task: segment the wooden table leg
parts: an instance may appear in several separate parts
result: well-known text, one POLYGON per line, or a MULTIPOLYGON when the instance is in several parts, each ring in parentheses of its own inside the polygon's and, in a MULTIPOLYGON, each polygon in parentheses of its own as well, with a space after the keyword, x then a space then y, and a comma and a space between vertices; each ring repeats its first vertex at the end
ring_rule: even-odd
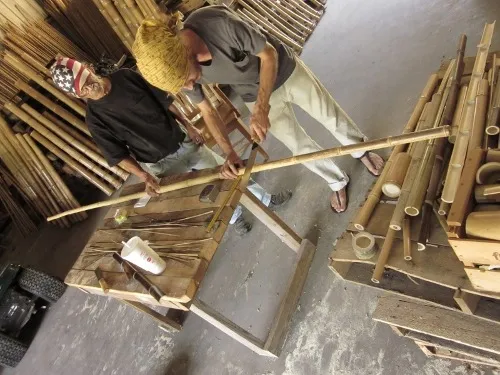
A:
POLYGON ((119 301, 127 305, 132 307, 137 310, 148 315, 159 324, 160 328, 170 332, 179 332, 182 328, 182 324, 168 316, 169 315, 165 316, 149 307, 141 303, 133 301, 123 300, 120 299, 119 301))

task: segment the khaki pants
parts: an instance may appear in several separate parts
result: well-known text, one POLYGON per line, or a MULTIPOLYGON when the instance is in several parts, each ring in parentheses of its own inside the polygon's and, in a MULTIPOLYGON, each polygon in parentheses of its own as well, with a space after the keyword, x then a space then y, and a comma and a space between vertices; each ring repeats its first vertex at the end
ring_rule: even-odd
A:
MULTIPOLYGON (((354 123, 340 107, 314 74, 300 59, 296 56, 296 67, 292 74, 282 86, 273 92, 270 98, 270 110, 269 117, 271 126, 270 132, 290 150, 293 155, 305 154, 322 150, 320 146, 308 135, 298 122, 295 116, 292 104, 298 105, 321 124, 343 145, 348 145, 363 142, 366 138, 354 123)), ((309 169, 324 179, 333 191, 338 191, 345 187, 349 181, 347 174, 338 167, 331 158, 303 164, 309 169)), ((255 103, 246 103, 251 112, 255 103)), ((356 158, 361 157, 363 153, 351 154, 356 158)))

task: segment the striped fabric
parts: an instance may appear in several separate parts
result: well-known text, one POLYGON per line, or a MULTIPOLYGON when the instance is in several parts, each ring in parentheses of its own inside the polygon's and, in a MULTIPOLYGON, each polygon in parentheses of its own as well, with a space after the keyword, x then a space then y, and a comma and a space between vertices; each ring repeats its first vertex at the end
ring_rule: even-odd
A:
POLYGON ((81 89, 91 72, 83 64, 73 59, 65 57, 59 57, 51 68, 51 74, 54 82, 62 91, 73 94, 77 96, 81 95, 81 89))

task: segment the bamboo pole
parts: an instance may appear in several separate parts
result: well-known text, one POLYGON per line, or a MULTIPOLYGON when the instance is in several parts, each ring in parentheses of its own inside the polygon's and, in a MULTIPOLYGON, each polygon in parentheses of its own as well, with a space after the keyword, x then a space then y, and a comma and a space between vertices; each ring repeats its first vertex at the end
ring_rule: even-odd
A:
MULTIPOLYGON (((357 213, 353 221, 354 226, 359 230, 364 230, 370 218, 373 211, 380 200, 383 185, 393 162, 397 154, 406 150, 406 145, 401 145, 396 147, 395 147, 385 165, 383 170, 376 183, 368 195, 367 199, 361 208, 357 213)), ((403 135, 413 132, 422 113, 425 105, 430 98, 438 82, 438 78, 437 74, 432 74, 429 78, 420 97, 419 98, 411 116, 402 133, 403 135)))
POLYGON ((401 189, 409 166, 412 159, 410 153, 406 152, 402 152, 397 154, 392 165, 385 182, 382 186, 382 191, 387 197, 391 198, 395 198, 399 197, 401 193, 401 189))
POLYGON ((483 141, 485 134, 485 128, 488 100, 489 99, 488 95, 489 83, 487 79, 482 79, 479 85, 475 106, 473 123, 468 148, 468 152, 478 147, 482 147, 483 141))
POLYGON ((453 150, 447 175, 441 198, 444 202, 452 203, 455 197, 467 152, 470 133, 474 115, 475 101, 478 91, 478 87, 484 73, 490 45, 493 34, 495 22, 491 24, 486 24, 480 44, 478 46, 478 51, 473 70, 471 81, 468 88, 466 97, 464 113, 457 136, 455 146, 453 150))
POLYGON ((460 87, 457 104, 452 118, 451 127, 451 134, 449 138, 450 143, 455 143, 459 127, 460 122, 462 117, 468 86, 469 85, 464 85, 460 87))
MULTIPOLYGON (((433 138, 446 137, 449 135, 449 127, 440 127, 440 128, 424 131, 367 141, 362 143, 338 147, 302 155, 298 155, 278 160, 255 165, 252 169, 252 173, 285 167, 308 162, 347 155, 356 152, 380 149, 406 143, 417 142, 433 138)), ((159 187, 159 194, 163 193, 189 187, 212 182, 220 179, 219 173, 213 173, 205 176, 195 178, 159 187)), ((87 210, 106 206, 141 198, 147 196, 147 192, 140 192, 104 202, 100 202, 83 207, 78 210, 73 210, 65 212, 55 216, 51 220, 55 219, 60 215, 64 216, 87 210)), ((244 175, 245 168, 238 169, 238 175, 244 175)))
MULTIPOLYGON (((81 207, 80 205, 63 180, 59 175, 48 159, 46 157, 28 134, 24 134, 23 138, 26 144, 33 154, 33 160, 37 163, 37 167, 44 172, 45 177, 48 181, 50 180, 54 186, 56 186, 61 196, 69 209, 81 207)), ((78 214, 77 219, 82 220, 86 219, 89 216, 84 212, 78 214)))
POLYGON ((410 217, 406 217, 403 222, 403 240, 404 256, 404 260, 408 261, 412 261, 411 248, 411 221, 410 217))
POLYGON ((110 16, 114 23, 120 31, 123 36, 123 42, 128 49, 132 51, 132 46, 134 42, 134 39, 131 34, 127 26, 114 6, 111 0, 99 0, 102 6, 110 16))
POLYGON ((124 1, 117 0, 113 0, 115 7, 127 26, 132 36, 135 37, 139 25, 135 20, 135 18, 131 13, 128 7, 125 3, 124 1))
POLYGON ((81 153, 72 148, 72 146, 66 143, 53 133, 47 129, 38 121, 22 109, 10 102, 5 104, 5 108, 14 114, 22 120, 47 138, 77 161, 94 173, 105 180, 118 189, 122 184, 120 180, 104 170, 81 153))
POLYGON ((292 12, 286 8, 281 4, 275 1, 269 0, 263 0, 263 3, 266 4, 268 9, 274 9, 279 12, 282 18, 286 18, 286 20, 302 30, 306 35, 310 35, 314 31, 315 24, 309 20, 303 17, 292 12))
POLYGON ((84 133, 90 136, 91 135, 86 124, 68 111, 63 108, 34 89, 26 83, 22 81, 18 80, 16 83, 16 87, 23 91, 31 97, 50 110, 54 113, 61 117, 84 133))
POLYGON ((133 17, 138 26, 141 24, 144 19, 144 17, 134 0, 125 0, 125 3, 129 9, 131 14, 133 17))
POLYGON ((138 6, 145 18, 154 18, 154 16, 146 4, 144 0, 136 0, 138 6))
POLYGON ((299 12, 317 21, 321 18, 321 16, 320 12, 315 11, 301 0, 286 0, 281 2, 285 3, 283 4, 288 4, 295 8, 299 12))
MULTIPOLYGON (((73 147, 84 154, 90 159, 105 168, 111 171, 124 180, 126 180, 128 176, 127 172, 116 166, 110 168, 107 162, 101 154, 96 152, 60 128, 29 105, 25 103, 20 105, 20 107, 40 123, 65 141, 73 147)), ((42 134, 44 133, 39 130, 42 134)))
POLYGON ((488 122, 486 128, 486 133, 489 135, 495 135, 500 133, 500 128, 498 125, 498 121, 500 113, 500 80, 496 84, 493 96, 492 103, 489 110, 488 117, 488 122))
POLYGON ((4 178, 0 172, 0 200, 10 217, 11 217, 14 224, 21 234, 27 235, 38 230, 34 222, 33 222, 25 211, 14 198, 11 194, 9 190, 6 182, 4 178))
POLYGON ((379 284, 383 276, 384 269, 390 254, 395 237, 396 231, 390 228, 389 228, 386 235, 382 248, 378 257, 377 261, 371 280, 374 283, 379 284))
POLYGON ((441 216, 447 216, 451 207, 451 204, 443 201, 441 200, 438 210, 438 214, 441 216))
MULTIPOLYGON (((47 139, 40 134, 35 131, 33 131, 30 136, 68 165, 79 173, 86 179, 91 183, 102 191, 109 196, 112 195, 113 191, 112 189, 108 187, 105 183, 101 181, 88 170, 78 163, 57 147, 47 139)), ((80 207, 69 211, 79 210, 78 212, 82 212, 86 210, 82 210, 80 211, 80 207)))
POLYGON ((124 45, 128 48, 125 37, 115 23, 112 18, 103 6, 100 0, 92 0, 95 5, 107 22, 124 45))

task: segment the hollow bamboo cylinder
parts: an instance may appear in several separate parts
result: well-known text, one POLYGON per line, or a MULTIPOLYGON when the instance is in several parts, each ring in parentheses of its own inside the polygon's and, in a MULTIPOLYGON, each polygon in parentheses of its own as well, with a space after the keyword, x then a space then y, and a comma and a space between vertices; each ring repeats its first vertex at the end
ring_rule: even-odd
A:
POLYGON ((476 203, 496 203, 500 202, 500 184, 489 184, 485 185, 476 185, 474 192, 476 203))
MULTIPOLYGON (((31 132, 31 137, 67 164, 72 168, 78 172, 91 183, 102 191, 109 196, 113 194, 113 190, 82 166, 58 148, 52 143, 47 139, 40 134, 35 131, 31 132)), ((82 209, 81 208, 76 208, 70 211, 78 210, 82 209)), ((77 212, 83 212, 83 210, 77 212)))
MULTIPOLYGON (((346 155, 356 152, 372 150, 393 146, 405 143, 417 142, 430 139, 434 137, 447 137, 449 134, 449 127, 445 126, 439 128, 391 137, 368 141, 361 143, 338 147, 334 148, 306 154, 294 156, 287 158, 255 165, 252 169, 252 173, 285 167, 307 162, 346 155)), ((207 174, 207 175, 163 186, 158 190, 159 194, 163 193, 189 187, 212 182, 220 179, 218 173, 207 174)), ((51 219, 55 219, 60 215, 64 216, 87 210, 111 205, 147 196, 147 193, 143 192, 125 196, 104 202, 100 202, 80 208, 79 210, 72 210, 57 215, 51 219)), ((244 168, 240 168, 237 173, 242 176, 245 170, 244 168)))
POLYGON ((451 124, 451 134, 449 138, 450 143, 455 143, 464 107, 467 91, 468 85, 464 85, 460 87, 457 104, 454 112, 451 124))
MULTIPOLYGON (((359 230, 364 230, 370 218, 372 213, 379 201, 382 191, 382 187, 393 162, 397 154, 406 150, 406 146, 400 145, 402 146, 395 147, 385 165, 383 170, 376 183, 368 195, 367 199, 363 205, 358 211, 353 221, 354 226, 359 230)), ((419 119, 422 114, 425 105, 428 101, 437 85, 438 81, 438 75, 433 73, 429 78, 409 120, 404 129, 403 134, 411 133, 415 128, 419 119)))
POLYGON ((43 88, 70 107, 81 116, 85 117, 85 110, 68 96, 52 85, 48 83, 45 79, 32 69, 19 58, 7 50, 4 55, 4 60, 11 66, 17 70, 21 73, 25 75, 38 84, 43 88))
POLYGON ((478 147, 482 147, 485 130, 487 108, 488 104, 488 95, 489 83, 487 79, 484 79, 480 82, 476 99, 474 114, 473 125, 470 137, 468 148, 468 152, 478 147))
POLYGON ((402 186, 410 163, 412 158, 408 152, 402 152, 397 154, 388 173, 385 183, 382 186, 382 191, 387 197, 392 198, 396 198, 400 196, 402 186))
MULTIPOLYGON (((28 134, 24 134, 23 138, 33 155, 33 160, 37 163, 37 167, 44 172, 44 175, 47 180, 52 182, 66 206, 70 209, 81 207, 80 205, 63 180, 59 175, 48 159, 46 157, 28 134)), ((78 221, 86 219, 89 216, 83 212, 75 216, 78 221)))
POLYGON ((383 276, 384 269, 390 254, 395 237, 396 231, 390 228, 389 228, 386 235, 382 248, 378 257, 377 261, 371 280, 374 283, 379 284, 383 276))
POLYGON ((468 237, 480 238, 484 239, 500 241, 500 210, 497 211, 471 212, 468 216, 466 220, 466 233, 468 237))
POLYGON ((438 214, 441 216, 447 216, 449 212, 451 205, 450 203, 445 202, 441 200, 438 210, 438 214))
POLYGON ((5 108, 11 112, 40 133, 72 157, 91 171, 107 181, 117 189, 123 184, 115 177, 105 171, 85 156, 73 149, 71 145, 67 144, 53 133, 47 129, 39 122, 22 109, 10 102, 5 104, 5 108))
POLYGON ((489 135, 495 135, 500 133, 500 128, 498 125, 498 121, 500 113, 500 79, 496 84, 490 110, 489 108, 488 119, 486 129, 486 133, 489 135))
POLYGON ((494 23, 486 25, 478 49, 477 57, 475 61, 471 80, 467 92, 464 111, 455 144, 450 161, 445 183, 441 197, 442 200, 449 203, 453 202, 455 197, 467 152, 470 134, 474 116, 475 102, 480 82, 484 73, 485 68, 494 28, 494 23))
POLYGON ((128 177, 128 173, 117 166, 113 167, 109 167, 108 163, 101 154, 94 151, 56 125, 27 104, 25 103, 20 106, 21 108, 51 131, 61 138, 76 149, 81 152, 93 161, 116 174, 124 180, 128 177))
POLYGON ((90 136, 91 135, 86 124, 68 111, 63 108, 40 93, 24 82, 19 80, 15 84, 17 88, 23 91, 31 97, 50 110, 77 128, 81 131, 90 136))
POLYGON ((485 162, 499 162, 500 164, 500 150, 497 150, 491 149, 487 151, 485 162))
POLYGON ((404 256, 404 260, 408 261, 412 260, 411 249, 411 219, 408 217, 406 217, 403 222, 403 240, 404 256))

